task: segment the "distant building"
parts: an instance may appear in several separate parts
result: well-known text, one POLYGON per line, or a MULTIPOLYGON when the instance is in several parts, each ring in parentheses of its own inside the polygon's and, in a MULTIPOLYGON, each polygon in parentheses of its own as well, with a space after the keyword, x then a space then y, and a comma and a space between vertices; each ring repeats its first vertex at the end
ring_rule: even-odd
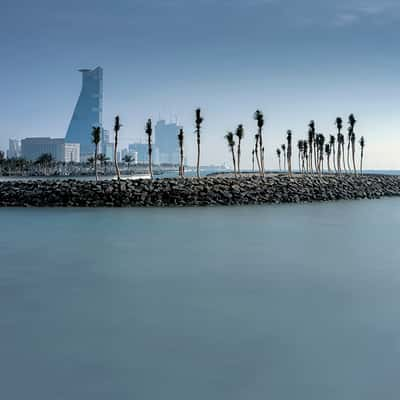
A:
POLYGON ((69 143, 80 143, 80 149, 81 159, 86 159, 93 154, 93 145, 91 142, 91 132, 93 126, 98 126, 102 128, 103 89, 103 71, 100 66, 93 70, 87 69, 78 70, 82 73, 82 86, 80 95, 72 116, 66 135, 65 141, 69 143))
POLYGON ((105 143, 102 151, 109 160, 113 161, 114 159, 114 144, 112 143, 105 143))
MULTIPOLYGON (((128 146, 128 152, 130 155, 135 154, 135 163, 143 164, 147 164, 148 162, 148 144, 142 143, 133 143, 128 146)), ((158 164, 160 163, 159 150, 157 146, 153 145, 152 147, 153 151, 152 154, 152 158, 153 164, 159 165, 158 164)))
POLYGON ((132 164, 137 164, 138 154, 137 152, 133 151, 134 152, 129 152, 129 154, 132 158, 133 159, 132 164))
POLYGON ((8 159, 17 158, 21 157, 21 140, 17 139, 14 139, 10 138, 9 141, 9 147, 7 151, 7 157, 8 159))
POLYGON ((168 123, 164 120, 159 120, 155 126, 155 144, 158 149, 159 153, 159 163, 175 164, 179 164, 179 145, 177 136, 179 132, 182 127, 174 123, 168 123))
POLYGON ((26 138, 21 140, 21 156, 28 160, 34 161, 44 154, 50 154, 56 161, 65 162, 80 162, 80 143, 66 143, 64 139, 55 139, 47 137, 34 137, 32 138, 26 138))
POLYGON ((111 136, 109 131, 105 129, 102 129, 101 146, 101 153, 106 154, 110 144, 112 144, 111 140, 111 136))
POLYGON ((74 162, 79 163, 80 161, 80 144, 78 143, 65 143, 64 146, 64 162, 74 162))

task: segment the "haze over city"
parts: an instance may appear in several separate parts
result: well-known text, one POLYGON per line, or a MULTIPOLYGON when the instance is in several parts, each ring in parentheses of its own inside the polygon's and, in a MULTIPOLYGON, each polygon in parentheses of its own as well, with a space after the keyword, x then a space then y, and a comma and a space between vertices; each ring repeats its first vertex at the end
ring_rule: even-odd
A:
POLYGON ((82 67, 93 68, 100 64, 104 69, 104 128, 112 129, 114 115, 119 114, 124 126, 121 132, 122 145, 144 137, 144 125, 148 117, 177 120, 186 128, 189 160, 193 162, 195 146, 194 127, 194 109, 201 106, 204 116, 202 163, 231 162, 224 137, 225 133, 243 122, 245 130, 243 165, 250 168, 250 154, 256 130, 253 114, 257 108, 263 109, 266 119, 265 132, 266 168, 276 167, 275 148, 284 141, 286 129, 292 129, 295 140, 306 137, 308 120, 315 119, 318 131, 328 135, 335 132, 334 118, 354 113, 358 120, 356 134, 367 136, 365 168, 400 169, 398 129, 398 72, 400 65, 397 50, 399 35, 400 4, 393 1, 347 1, 323 2, 311 0, 301 1, 179 1, 77 1, 2 1, 0 20, 0 39, 2 60, 0 71, 2 123, 0 127, 0 148, 6 150, 9 137, 43 136, 64 137, 80 89, 81 79, 76 70, 82 67))

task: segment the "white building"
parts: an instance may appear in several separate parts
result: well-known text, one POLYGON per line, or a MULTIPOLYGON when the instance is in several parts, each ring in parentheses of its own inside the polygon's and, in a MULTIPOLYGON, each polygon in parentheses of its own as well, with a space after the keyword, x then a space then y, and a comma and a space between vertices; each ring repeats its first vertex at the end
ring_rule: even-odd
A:
POLYGON ((80 144, 78 143, 65 143, 64 146, 64 162, 74 162, 79 163, 80 161, 80 144))
POLYGON ((65 143, 65 139, 55 139, 47 137, 34 137, 30 138, 21 139, 21 153, 22 157, 28 160, 34 161, 44 154, 50 154, 56 161, 63 162, 71 162, 69 161, 79 162, 80 144, 76 143, 65 143))

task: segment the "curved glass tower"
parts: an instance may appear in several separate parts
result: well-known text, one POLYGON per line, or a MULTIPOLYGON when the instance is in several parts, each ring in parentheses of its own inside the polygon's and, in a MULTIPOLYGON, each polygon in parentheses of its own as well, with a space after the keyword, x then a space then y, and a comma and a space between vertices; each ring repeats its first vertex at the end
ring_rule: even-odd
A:
POLYGON ((92 70, 88 69, 83 69, 79 70, 82 74, 82 89, 71 120, 65 139, 67 143, 80 143, 81 160, 93 155, 93 145, 91 142, 91 132, 93 126, 102 126, 103 92, 103 71, 100 66, 92 70))

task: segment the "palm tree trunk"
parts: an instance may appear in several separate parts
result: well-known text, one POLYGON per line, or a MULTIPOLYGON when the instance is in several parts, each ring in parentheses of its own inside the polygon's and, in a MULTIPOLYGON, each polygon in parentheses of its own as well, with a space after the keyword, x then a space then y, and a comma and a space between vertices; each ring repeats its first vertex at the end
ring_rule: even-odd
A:
POLYGON ((285 172, 287 168, 286 167, 287 162, 286 158, 286 154, 284 152, 284 170, 285 172))
POLYGON ((254 174, 255 170, 255 159, 254 154, 255 156, 255 150, 253 154, 252 152, 252 171, 254 174))
POLYGON ((117 176, 118 180, 119 184, 121 179, 120 175, 120 171, 118 163, 117 154, 118 139, 118 135, 116 131, 115 137, 114 150, 114 163, 117 176))
POLYGON ((239 139, 238 144, 237 165, 238 174, 240 175, 240 165, 241 149, 241 139, 239 139))
POLYGON ((282 169, 281 168, 281 159, 282 158, 278 157, 279 169, 280 173, 282 169))
POLYGON ((200 178, 200 131, 201 130, 197 129, 197 164, 196 168, 197 174, 197 178, 200 178))
POLYGON ((330 160, 330 153, 329 155, 328 153, 327 158, 328 172, 331 173, 330 160))
POLYGON ((346 173, 347 172, 345 160, 345 150, 344 143, 342 143, 342 164, 344 173, 346 173))
POLYGON ((183 179, 184 175, 184 153, 183 146, 180 146, 180 175, 183 179))
POLYGON ((259 155, 258 150, 258 146, 256 146, 255 151, 256 158, 259 171, 259 172, 261 176, 261 164, 259 155))
POLYGON ((98 144, 95 145, 94 165, 95 163, 95 177, 97 183, 98 180, 98 171, 97 167, 98 151, 98 144))
POLYGON ((333 163, 335 172, 337 173, 336 160, 335 150, 335 146, 333 144, 332 149, 333 163))
POLYGON ((236 164, 235 155, 234 148, 232 146, 231 150, 233 162, 234 172, 236 178, 237 176, 236 164))
POLYGON ((357 173, 355 161, 355 147, 352 143, 352 160, 353 164, 354 174, 357 175, 357 173))
POLYGON ((364 151, 362 147, 361 152, 360 167, 360 172, 362 176, 363 174, 363 163, 364 151))
POLYGON ((339 142, 338 146, 337 157, 337 163, 338 173, 341 174, 341 146, 339 142))
POLYGON ((309 155, 309 169, 312 174, 313 172, 313 152, 312 145, 310 146, 309 155))
POLYGON ((318 160, 317 153, 318 155, 317 147, 314 141, 314 165, 316 173, 318 170, 318 160))
POLYGON ((351 171, 350 160, 350 140, 347 147, 347 165, 349 173, 351 171))
POLYGON ((263 129, 259 128, 259 138, 260 156, 260 165, 261 167, 260 172, 261 176, 264 176, 264 152, 263 145, 262 130, 263 129))
POLYGON ((150 136, 149 138, 148 145, 148 149, 149 167, 148 165, 149 169, 150 178, 153 179, 152 161, 152 146, 150 136))

